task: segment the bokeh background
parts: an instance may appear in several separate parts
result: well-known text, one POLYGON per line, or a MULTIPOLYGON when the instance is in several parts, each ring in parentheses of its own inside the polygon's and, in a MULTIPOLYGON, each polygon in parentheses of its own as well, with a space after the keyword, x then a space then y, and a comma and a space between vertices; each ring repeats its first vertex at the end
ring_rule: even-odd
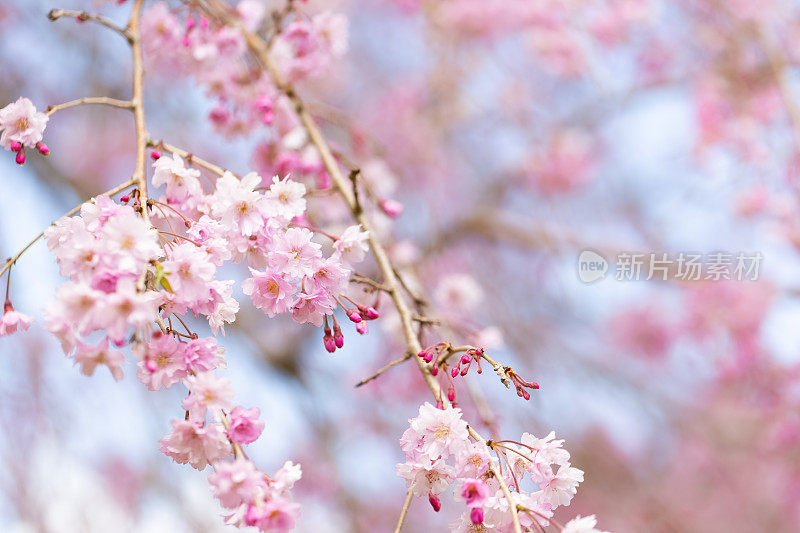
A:
MULTIPOLYGON (((800 4, 790 0, 438 0, 318 0, 300 4, 303 13, 343 12, 349 19, 349 51, 324 77, 300 85, 326 132, 382 194, 405 204, 399 219, 377 218, 382 232, 392 236, 392 257, 416 276, 453 336, 487 345, 492 354, 542 386, 526 403, 489 374, 471 375, 461 402, 469 420, 482 420, 481 430, 515 440, 524 430, 540 435, 554 429, 587 477, 572 505, 556 517, 597 513, 601 529, 617 532, 794 532, 800 527, 799 281, 800 4), (606 280, 584 285, 577 276, 578 254, 588 248, 611 258, 622 252, 762 253, 764 258, 757 281, 606 280)), ((40 242, 12 270, 14 307, 39 319, 27 333, 0 338, 0 530, 12 532, 208 532, 225 530, 203 475, 159 455, 157 443, 179 412, 180 390, 149 392, 136 380, 133 361, 119 384, 103 371, 89 379, 77 372, 42 326, 42 309, 61 281, 54 260, 40 242)), ((346 347, 332 356, 324 350, 319 329, 265 316, 246 302, 222 341, 240 404, 259 407, 268 429, 249 454, 269 472, 290 459, 303 465, 304 477, 295 490, 303 508, 299 531, 390 531, 406 494, 393 466, 404 459, 397 439, 428 394, 412 362, 394 369, 358 390, 357 381, 401 354, 390 312, 364 338, 346 330, 346 347)), ((48 158, 32 157, 20 168, 7 153, 0 156, 0 255, 9 257, 68 209, 126 179, 135 165, 132 119, 123 109, 79 107, 57 113, 47 127, 48 158)), ((127 98, 130 82, 129 47, 120 37, 91 24, 46 20, 51 8, 98 9, 124 25, 130 6, 79 0, 13 0, 0 2, 0 106, 26 95, 43 108, 90 94, 127 98)), ((146 93, 148 129, 153 135, 238 172, 272 173, 270 128, 240 137, 208 118, 218 103, 190 78, 175 76, 148 62, 146 93)), ((406 530, 444 530, 458 509, 446 500, 441 514, 415 500, 406 530)), ((242 280, 245 272, 232 268, 227 277, 242 280)), ((362 272, 378 277, 369 261, 362 272)), ((283 2, 264 0, 270 10, 283 2)))

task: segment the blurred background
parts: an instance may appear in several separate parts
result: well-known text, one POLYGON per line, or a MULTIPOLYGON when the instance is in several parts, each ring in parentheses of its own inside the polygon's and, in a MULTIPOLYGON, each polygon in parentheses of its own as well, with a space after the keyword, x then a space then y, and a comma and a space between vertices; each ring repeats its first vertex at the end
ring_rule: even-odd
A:
MULTIPOLYGON (((459 391, 461 407, 482 432, 516 440, 524 430, 541 436, 553 429, 587 476, 572 504, 556 518, 597 513, 601 529, 616 532, 796 532, 800 526, 800 283, 798 279, 800 236, 800 3, 788 0, 314 0, 297 5, 301 13, 340 12, 349 20, 349 49, 324 76, 298 86, 340 154, 361 167, 376 196, 401 201, 405 211, 396 221, 375 213, 380 233, 392 239, 392 258, 418 280, 446 339, 477 344, 542 387, 526 403, 488 372, 470 376, 459 391), (706 269, 714 253, 735 256, 761 253, 760 270, 748 279, 646 279, 650 261, 638 280, 616 279, 614 262, 622 254, 701 254, 706 269), (578 255, 588 248, 612 263, 604 280, 581 282, 578 255)), ((158 443, 179 411, 180 390, 149 392, 136 380, 133 361, 119 384, 105 371, 87 379, 74 368, 42 325, 42 309, 62 281, 52 256, 40 242, 13 269, 14 306, 38 320, 27 333, 0 338, 0 530, 12 532, 208 532, 224 530, 204 475, 158 454, 158 443)), ((397 366, 361 389, 353 385, 404 352, 389 308, 365 337, 347 329, 344 349, 330 356, 316 327, 267 317, 244 300, 240 311, 222 342, 239 404, 260 407, 267 430, 248 452, 269 473, 289 459, 302 464, 304 477, 294 490, 303 509, 298 531, 391 531, 407 491, 393 469, 403 458, 398 439, 429 394, 413 363, 397 366)), ((130 6, 79 0, 0 0, 0 106, 27 95, 40 108, 89 95, 128 98, 130 82, 129 47, 119 36, 92 24, 46 20, 51 8, 99 10, 124 26, 130 6)), ((135 164, 132 119, 125 110, 79 106, 53 115, 45 136, 52 155, 17 166, 7 152, 0 157, 0 256, 11 256, 47 225, 74 206, 128 178, 135 164)), ((281 171, 280 138, 269 126, 241 136, 233 118, 221 120, 220 103, 205 84, 170 71, 148 49, 145 84, 149 133, 241 174, 254 169, 265 177, 281 171)), ((443 531, 459 510, 447 500, 438 515, 423 501, 413 502, 406 530, 443 531)), ((292 177, 322 188, 325 176, 295 170, 292 177)), ((331 212, 331 198, 321 194, 309 208, 331 212)), ((190 12, 185 1, 168 3, 182 21, 190 12)), ((358 271, 379 278, 369 260, 358 271)), ((232 268, 226 277, 242 280, 245 270, 232 268)), ((269 13, 284 2, 264 0, 269 13)))

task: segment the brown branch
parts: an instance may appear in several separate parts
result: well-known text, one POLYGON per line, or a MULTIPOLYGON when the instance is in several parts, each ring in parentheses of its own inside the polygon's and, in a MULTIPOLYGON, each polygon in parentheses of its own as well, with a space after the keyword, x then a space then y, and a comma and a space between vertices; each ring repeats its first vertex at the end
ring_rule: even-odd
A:
POLYGON ((81 11, 60 9, 53 9, 48 13, 48 17, 51 21, 55 21, 63 17, 69 17, 74 18, 80 22, 84 22, 88 21, 96 23, 106 27, 121 35, 131 43, 131 35, 128 28, 122 28, 100 15, 89 13, 85 11, 81 11))
POLYGON ((389 292, 390 290, 387 286, 376 281, 366 276, 359 274, 354 273, 351 278, 352 282, 368 285, 374 289, 386 292, 389 292))
POLYGON ((156 141, 151 138, 147 138, 147 146, 155 148, 160 148, 174 154, 176 154, 187 160, 188 163, 193 163, 221 177, 227 171, 219 166, 208 161, 198 157, 187 151, 161 141, 156 141))
POLYGON ((355 387, 356 388, 360 387, 376 379, 385 372, 391 368, 399 364, 404 362, 413 356, 415 354, 407 353, 399 358, 394 360, 383 367, 370 376, 361 380, 355 387))
POLYGON ((108 106, 127 109, 133 109, 133 103, 128 100, 120 100, 108 97, 87 97, 48 107, 45 111, 45 114, 49 116, 61 110, 72 107, 83 105, 91 104, 108 106))
MULTIPOLYGON (((268 45, 260 36, 244 28, 238 18, 232 14, 228 5, 217 0, 207 0, 206 4, 210 5, 217 16, 227 24, 238 29, 244 37, 251 51, 264 69, 269 73, 276 88, 287 97, 292 104, 309 138, 319 153, 324 166, 335 186, 356 220, 368 233, 368 240, 376 261, 384 277, 385 283, 400 318, 409 354, 418 354, 422 349, 418 336, 413 327, 413 315, 400 291, 402 280, 398 279, 397 273, 382 244, 374 232, 370 221, 364 212, 360 210, 355 194, 332 154, 330 148, 302 99, 297 93, 292 85, 285 81, 270 57, 268 45)), ((493 464, 491 467, 508 501, 515 533, 522 533, 517 510, 506 483, 499 471, 493 464)), ((422 376, 434 397, 438 399, 442 397, 440 385, 422 358, 414 358, 422 376)), ((486 441, 470 427, 470 432, 475 439, 485 443, 486 441)))
POLYGON ((133 177, 137 184, 139 191, 142 217, 149 224, 147 185, 147 180, 145 164, 146 160, 146 151, 148 136, 146 131, 143 94, 143 56, 140 29, 140 21, 144 0, 135 0, 126 31, 132 51, 132 59, 133 81, 131 104, 133 109, 136 135, 136 167, 133 177))
POLYGON ((400 533, 408 511, 413 495, 412 489, 409 489, 396 527, 393 533, 400 533))

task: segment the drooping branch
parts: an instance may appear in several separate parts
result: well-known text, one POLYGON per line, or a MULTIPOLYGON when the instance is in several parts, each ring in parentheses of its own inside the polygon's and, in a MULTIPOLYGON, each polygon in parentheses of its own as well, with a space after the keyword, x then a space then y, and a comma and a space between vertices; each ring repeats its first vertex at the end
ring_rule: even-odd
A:
POLYGON ((127 28, 132 54, 132 61, 133 83, 131 100, 134 116, 136 139, 136 167, 133 176, 139 190, 141 208, 141 214, 145 221, 149 223, 149 215, 147 211, 148 197, 147 192, 146 165, 146 152, 148 137, 146 130, 143 93, 144 89, 143 80, 144 75, 143 60, 143 54, 140 30, 140 21, 144 0, 135 0, 127 28))
MULTIPOLYGON (((331 149, 303 100, 292 85, 285 81, 270 56, 268 43, 257 34, 246 29, 232 12, 227 4, 219 0, 208 0, 198 3, 205 8, 211 17, 218 18, 225 24, 238 29, 244 37, 248 47, 264 70, 269 74, 275 86, 291 103, 308 137, 320 155, 323 165, 330 176, 335 187, 351 212, 354 218, 369 235, 368 242, 384 279, 384 285, 393 302, 401 322, 408 353, 415 354, 422 350, 420 341, 414 329, 413 314, 402 294, 398 273, 388 256, 382 243, 373 230, 371 222, 357 200, 349 179, 344 175, 332 153, 331 149)), ((493 464, 491 468, 508 502, 515 533, 522 533, 515 502, 502 475, 493 464)), ((424 380, 437 401, 442 397, 441 388, 438 381, 421 358, 413 357, 424 380)), ((469 426, 470 435, 477 441, 486 444, 486 440, 469 426)))

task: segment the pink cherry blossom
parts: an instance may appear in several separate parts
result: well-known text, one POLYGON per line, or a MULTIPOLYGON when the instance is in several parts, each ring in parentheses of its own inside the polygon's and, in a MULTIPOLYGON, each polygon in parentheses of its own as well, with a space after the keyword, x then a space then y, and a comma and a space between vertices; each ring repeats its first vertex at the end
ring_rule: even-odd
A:
POLYGON ((278 469, 273 478, 273 488, 278 492, 282 494, 287 494, 293 487, 295 483, 301 479, 302 475, 302 471, 301 466, 290 461, 286 461, 282 467, 278 469))
POLYGON ((251 235, 257 232, 264 224, 264 217, 270 215, 264 195, 254 190, 261 182, 261 177, 254 173, 249 173, 240 180, 228 172, 216 181, 216 189, 214 193, 211 214, 227 227, 234 226, 243 235, 251 235))
POLYGON ((178 344, 170 335, 164 335, 157 331, 145 346, 143 360, 139 362, 139 370, 136 376, 151 390, 158 390, 163 387, 167 388, 176 383, 188 375, 187 367, 184 361, 183 346, 178 344))
POLYGON ((33 147, 42 140, 44 131, 49 117, 43 113, 37 111, 34 105, 28 98, 22 97, 0 109, 0 145, 9 150, 13 141, 25 146, 33 147))
POLYGON ((313 233, 305 228, 291 227, 286 230, 284 234, 276 236, 276 241, 273 254, 270 255, 269 265, 277 272, 284 275, 290 279, 298 280, 305 276, 311 277, 319 267, 322 256, 320 245, 312 241, 313 233))
POLYGON ((118 381, 122 379, 123 375, 122 365, 125 361, 124 355, 117 351, 109 350, 108 337, 95 346, 80 343, 73 357, 75 364, 80 366, 81 373, 87 376, 92 376, 95 370, 98 365, 103 365, 107 367, 115 380, 118 381))
POLYGON ((196 302, 207 302, 210 298, 210 289, 209 285, 214 278, 216 267, 211 261, 208 253, 191 243, 184 242, 170 248, 167 257, 162 263, 164 271, 169 276, 169 283, 178 300, 188 307, 193 307, 196 302))
POLYGON ((212 423, 203 424, 195 420, 171 420, 172 432, 160 440, 159 445, 160 451, 180 464, 189 464, 197 470, 203 470, 208 463, 213 463, 231 454, 232 448, 225 434, 218 424, 212 423))
POLYGON ((396 468, 397 475, 406 480, 407 487, 412 490, 415 496, 424 496, 430 494, 437 495, 447 489, 452 483, 455 477, 455 472, 452 466, 446 464, 444 460, 439 459, 435 461, 425 460, 418 462, 407 462, 398 464, 396 468))
POLYGON ((597 521, 594 515, 591 515, 583 518, 579 516, 566 523, 561 533, 606 533, 595 528, 597 521))
POLYGON ((460 485, 456 493, 457 499, 463 500, 468 507, 482 507, 486 504, 491 493, 490 489, 482 480, 473 478, 465 478, 460 480, 460 485))
POLYGON ((541 484, 542 488, 553 506, 568 505, 573 497, 576 493, 578 484, 584 480, 584 473, 579 469, 573 467, 568 463, 560 466, 555 476, 541 484))
POLYGON ((27 315, 15 311, 9 302, 7 302, 4 307, 4 313, 0 321, 0 336, 10 335, 18 330, 24 331, 28 329, 33 322, 33 318, 27 315))
POLYGON ((334 248, 339 259, 344 263, 350 265, 354 265, 362 261, 369 249, 368 241, 368 232, 362 231, 360 225, 355 225, 347 227, 339 238, 334 244, 334 248))
POLYGON ((306 192, 306 188, 303 184, 289 179, 288 176, 281 180, 278 176, 274 176, 272 184, 264 194, 265 200, 265 208, 270 217, 276 217, 290 220, 303 214, 306 209, 306 201, 304 196, 306 192))
POLYGON ((188 198, 194 197, 202 194, 203 190, 199 179, 200 173, 198 170, 185 167, 183 160, 179 155, 173 154, 172 158, 163 156, 154 162, 154 173, 152 179, 152 184, 157 187, 161 185, 166 185, 166 196, 169 201, 182 202, 188 198))
POLYGON ((235 406, 229 415, 230 419, 230 424, 227 433, 229 438, 234 442, 242 445, 251 443, 258 439, 265 426, 264 422, 258 419, 260 412, 260 408, 254 408, 246 410, 241 406, 235 406))
POLYGON ((287 312, 295 303, 294 295, 297 291, 297 286, 287 281, 281 276, 271 270, 261 271, 250 268, 251 277, 244 280, 242 284, 242 289, 245 294, 251 297, 254 305, 271 317, 287 312))
POLYGON ((183 401, 182 406, 189 412, 200 417, 205 416, 207 410, 228 410, 233 406, 234 393, 230 388, 230 383, 228 379, 216 376, 213 372, 206 372, 187 377, 185 381, 190 393, 183 401))
POLYGON ((185 367, 188 371, 197 373, 208 372, 224 365, 224 348, 218 345, 214 338, 202 338, 198 339, 194 339, 183 345, 182 354, 185 367))
POLYGON ((419 410, 419 416, 410 420, 410 427, 402 437, 407 444, 403 447, 406 453, 417 451, 431 460, 456 454, 467 446, 468 442, 467 424, 463 420, 461 410, 457 408, 438 409, 429 403, 424 403, 419 410), (412 435, 418 440, 413 449, 411 446, 413 442, 412 435))
POLYGON ((331 313, 334 303, 327 291, 321 288, 317 288, 310 292, 300 292, 297 296, 297 301, 292 309, 292 316, 295 321, 301 324, 306 323, 311 323, 318 327, 322 325, 324 315, 331 313))
POLYGON ((252 462, 242 458, 229 462, 221 461, 213 464, 214 472, 207 477, 213 493, 223 507, 232 509, 252 500, 257 491, 263 491, 266 487, 264 475, 258 471, 252 462))
POLYGON ((255 506, 251 506, 249 510, 254 512, 248 514, 246 521, 250 525, 254 525, 260 530, 266 532, 281 532, 288 531, 294 528, 299 516, 300 506, 297 504, 283 497, 277 496, 263 502, 260 509, 255 506))

